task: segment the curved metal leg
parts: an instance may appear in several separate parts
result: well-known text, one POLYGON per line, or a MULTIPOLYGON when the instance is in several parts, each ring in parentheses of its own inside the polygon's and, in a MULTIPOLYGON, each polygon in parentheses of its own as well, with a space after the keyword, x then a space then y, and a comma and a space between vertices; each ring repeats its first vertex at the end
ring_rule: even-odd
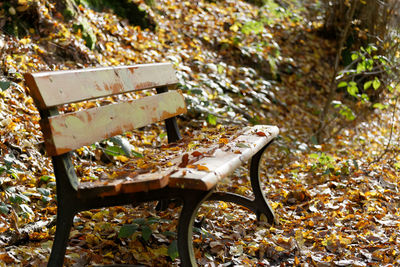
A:
POLYGON ((187 190, 186 192, 182 192, 184 204, 183 205, 179 219, 178 226, 178 247, 179 255, 181 262, 181 266, 186 267, 193 266, 197 266, 196 260, 194 254, 192 237, 193 231, 193 225, 196 214, 202 202, 210 195, 212 191, 201 191, 187 190))
POLYGON ((214 192, 213 194, 208 197, 206 201, 212 200, 213 201, 221 201, 234 203, 245 207, 249 209, 255 213, 257 213, 257 208, 255 204, 255 201, 251 199, 238 194, 227 192, 214 192))
POLYGON ((73 219, 75 214, 74 211, 65 206, 63 207, 58 206, 57 212, 56 225, 56 229, 55 238, 52 247, 50 258, 47 267, 54 267, 63 266, 64 258, 69 237, 70 230, 73 224, 73 219))
POLYGON ((260 177, 259 178, 260 166, 260 161, 263 154, 266 149, 272 142, 272 141, 266 145, 258 152, 253 156, 250 162, 250 179, 254 195, 255 195, 254 203, 257 209, 256 214, 258 219, 260 219, 262 214, 266 216, 269 223, 272 224, 275 222, 275 215, 266 198, 261 188, 260 177))
POLYGON ((253 191, 255 196, 254 200, 237 194, 226 192, 215 192, 206 199, 209 200, 216 200, 220 201, 231 202, 245 207, 256 213, 258 221, 264 214, 271 225, 275 222, 275 216, 273 210, 270 206, 262 191, 259 176, 260 161, 263 154, 266 149, 272 142, 272 141, 266 145, 258 152, 253 156, 250 162, 250 179, 253 191))

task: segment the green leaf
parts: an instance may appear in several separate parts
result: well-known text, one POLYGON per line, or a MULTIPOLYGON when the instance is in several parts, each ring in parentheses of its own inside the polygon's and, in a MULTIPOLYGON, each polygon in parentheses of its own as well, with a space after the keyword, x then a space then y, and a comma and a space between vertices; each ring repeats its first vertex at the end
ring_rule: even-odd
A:
POLYGON ((22 194, 18 194, 20 193, 16 194, 12 194, 9 198, 10 202, 16 204, 20 204, 26 202, 30 202, 30 198, 22 194))
POLYGON ((373 81, 368 81, 364 83, 364 90, 366 90, 371 86, 373 81))
POLYGON ((341 106, 341 110, 340 108, 339 113, 343 116, 348 120, 351 121, 355 119, 355 116, 353 112, 350 108, 345 105, 342 104, 341 106))
POLYGON ((144 157, 143 154, 140 153, 136 151, 132 150, 131 152, 132 156, 140 158, 143 158, 144 157))
POLYGON ((48 196, 50 195, 50 191, 49 189, 41 188, 37 188, 37 191, 43 196, 48 196))
POLYGON ((3 203, 1 203, 0 206, 0 213, 5 215, 8 214, 9 210, 9 208, 3 203))
POLYGON ((370 101, 369 100, 369 96, 366 94, 361 94, 361 98, 363 103, 366 102, 370 101))
POLYGON ((130 156, 130 153, 132 149, 132 147, 128 140, 127 139, 120 136, 113 136, 115 137, 111 137, 110 140, 111 141, 116 145, 122 149, 123 153, 123 155, 128 156, 130 156))
POLYGON ((311 153, 310 155, 309 153, 309 157, 313 159, 319 159, 320 157, 320 155, 315 153, 311 153))
POLYGON ((317 145, 319 144, 317 137, 314 135, 313 136, 312 134, 311 139, 312 144, 317 145))
POLYGON ((359 58, 359 55, 357 53, 353 53, 351 56, 351 58, 353 61, 359 58))
POLYGON ((123 149, 121 147, 117 146, 107 146, 104 151, 104 153, 106 153, 108 155, 112 156, 116 156, 125 155, 125 153, 123 149))
POLYGON ((120 238, 125 238, 129 237, 137 231, 139 227, 135 224, 130 224, 126 225, 123 225, 120 229, 118 236, 120 238))
POLYGON ((357 86, 348 86, 347 88, 347 92, 351 95, 355 97, 357 97, 358 90, 357 86))
POLYGON ((3 91, 7 90, 10 86, 11 84, 11 82, 9 81, 0 81, 0 87, 2 90, 3 91))
POLYGON ((365 71, 365 62, 361 62, 357 64, 357 74, 358 74, 365 71))
POLYGON ((220 64, 218 64, 217 67, 218 73, 221 74, 224 72, 224 66, 220 64))
POLYGON ((380 103, 375 103, 373 106, 373 108, 376 108, 382 110, 387 108, 387 106, 380 103))
POLYGON ((143 225, 147 224, 147 223, 146 219, 142 218, 136 218, 138 219, 134 219, 133 222, 134 223, 139 225, 143 225))
POLYGON ((156 217, 151 217, 147 219, 147 225, 153 224, 155 223, 159 223, 160 221, 160 219, 156 217))
POLYGON ((40 177, 40 180, 44 182, 50 181, 49 180, 53 177, 46 175, 44 175, 40 177))
POLYGON ((161 140, 165 138, 166 136, 167 138, 167 133, 164 132, 160 134, 159 137, 161 140))
POLYGON ((250 22, 246 22, 241 29, 241 32, 247 35, 251 33, 258 34, 262 32, 263 32, 264 28, 264 24, 262 22, 256 21, 248 21, 250 22))
POLYGON ((215 116, 212 114, 208 114, 206 120, 209 124, 214 125, 218 124, 217 123, 217 120, 216 116, 215 116))
POLYGON ((375 78, 372 85, 374 86, 372 87, 376 90, 380 87, 381 83, 379 79, 376 77, 375 78))
POLYGON ((142 227, 142 235, 143 239, 147 242, 150 238, 152 234, 152 231, 150 227, 146 225, 142 227))
POLYGON ((176 238, 177 234, 178 233, 170 231, 166 231, 162 233, 163 235, 167 237, 171 237, 176 238))
POLYGON ((396 169, 400 169, 400 162, 396 162, 394 165, 394 166, 396 169))
POLYGON ((198 95, 202 95, 203 94, 203 90, 199 89, 193 89, 195 90, 190 90, 190 93, 198 95))
POLYGON ((345 81, 343 81, 339 83, 337 87, 340 88, 348 86, 348 83, 345 81))
POLYGON ((173 240, 175 241, 172 241, 168 248, 168 255, 171 259, 173 261, 177 258, 179 257, 178 247, 177 244, 177 240, 173 240))

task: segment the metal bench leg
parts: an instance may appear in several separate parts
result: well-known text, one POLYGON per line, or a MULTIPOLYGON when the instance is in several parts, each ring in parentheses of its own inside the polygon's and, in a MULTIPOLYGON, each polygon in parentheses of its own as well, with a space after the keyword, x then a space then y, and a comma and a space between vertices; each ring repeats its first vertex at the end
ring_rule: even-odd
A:
POLYGON ((270 206, 262 191, 259 176, 259 167, 261 158, 265 150, 271 142, 265 146, 257 153, 253 157, 250 162, 250 179, 255 199, 253 200, 249 198, 245 197, 241 195, 228 192, 215 192, 207 198, 207 200, 214 201, 220 201, 231 202, 245 207, 256 213, 258 221, 260 218, 263 213, 271 225, 275 222, 275 216, 273 210, 270 206))
POLYGON ((275 222, 275 216, 273 210, 269 204, 262 190, 259 176, 260 170, 260 162, 263 154, 266 149, 272 142, 272 141, 266 145, 258 152, 253 156, 250 162, 250 179, 254 195, 255 195, 254 203, 256 207, 256 214, 259 221, 263 213, 271 225, 275 222))
POLYGON ((180 215, 178 225, 178 247, 179 255, 181 262, 181 266, 186 267, 193 266, 197 266, 196 260, 194 255, 192 235, 193 231, 193 224, 198 210, 202 202, 210 195, 212 191, 198 191, 188 190, 182 193, 184 203, 180 215))
POLYGON ((73 220, 75 213, 71 208, 66 205, 58 205, 57 211, 56 224, 56 231, 51 253, 47 267, 59 267, 63 266, 64 258, 69 238, 70 230, 73 224, 73 220))

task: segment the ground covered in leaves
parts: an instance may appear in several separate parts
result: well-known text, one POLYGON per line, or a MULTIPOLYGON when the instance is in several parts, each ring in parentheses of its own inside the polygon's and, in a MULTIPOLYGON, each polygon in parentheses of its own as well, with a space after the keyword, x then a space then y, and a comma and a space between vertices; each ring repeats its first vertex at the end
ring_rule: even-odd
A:
MULTIPOLYGON (((25 33, 16 37, 3 32, 0 41, 3 76, 0 95, 0 176, 1 180, 0 211, 0 266, 39 266, 45 264, 49 255, 55 229, 55 182, 50 161, 43 153, 39 116, 22 78, 24 72, 159 62, 173 62, 189 106, 189 113, 179 120, 183 133, 190 136, 193 129, 212 136, 228 125, 242 125, 259 123, 277 125, 280 129, 280 137, 266 154, 262 167, 265 191, 278 217, 278 224, 272 226, 259 221, 248 211, 232 204, 206 202, 199 214, 205 221, 194 230, 195 253, 200 265, 214 264, 256 266, 388 266, 400 264, 399 215, 399 148, 397 102, 387 99, 388 109, 372 111, 355 122, 338 124, 336 134, 328 136, 322 144, 316 144, 312 138, 330 81, 336 43, 318 36, 320 22, 304 11, 315 11, 315 1, 303 2, 304 6, 288 5, 283 8, 269 1, 263 9, 243 1, 194 1, 160 0, 149 6, 143 1, 136 1, 155 24, 154 29, 146 29, 133 25, 109 11, 96 11, 83 4, 79 6, 80 16, 89 25, 94 45, 88 43, 88 31, 74 26, 75 20, 66 22, 51 1, 13 1, 0 3, 0 25, 10 25, 11 21, 26 18, 25 33)), ((83 212, 76 216, 66 257, 66 266, 83 266, 103 263, 137 263, 150 266, 179 264, 176 248, 176 220, 180 207, 172 202, 166 211, 155 211, 156 202, 135 207, 121 207, 83 212)), ((125 164, 133 159, 139 168, 148 169, 150 149, 168 147, 163 126, 154 126, 125 135, 135 152, 130 159, 111 142, 76 151, 77 171, 83 179, 100 179, 100 172, 114 164, 125 164)), ((220 189, 248 195, 250 190, 246 167, 241 167, 221 183, 220 189)), ((67 109, 74 110, 83 107, 75 104, 67 109)))

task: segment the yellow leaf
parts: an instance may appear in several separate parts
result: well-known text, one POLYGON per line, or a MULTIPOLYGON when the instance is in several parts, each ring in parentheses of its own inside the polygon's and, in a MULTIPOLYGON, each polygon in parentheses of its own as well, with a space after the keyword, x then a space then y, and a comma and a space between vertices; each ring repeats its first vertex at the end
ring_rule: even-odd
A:
POLYGON ((152 249, 148 248, 155 257, 157 258, 161 256, 168 256, 168 247, 164 245, 165 246, 162 246, 158 248, 152 249))
POLYGON ((228 207, 227 203, 222 201, 219 203, 219 208, 223 210, 227 209, 228 207))
POLYGON ((286 250, 284 248, 280 246, 276 246, 275 249, 275 250, 281 252, 286 250))
POLYGON ((120 161, 124 163, 128 161, 129 159, 129 158, 123 155, 117 155, 119 156, 115 156, 115 159, 120 161))
POLYGON ((230 27, 230 31, 231 30, 235 32, 236 32, 240 29, 238 28, 242 25, 240 23, 236 23, 230 27))
POLYGON ((31 42, 30 38, 22 38, 19 42, 25 45, 31 42))
POLYGON ((201 165, 197 165, 197 170, 202 171, 209 171, 208 167, 201 165))
POLYGON ((220 143, 227 144, 229 143, 229 140, 226 138, 220 138, 218 142, 218 143, 222 144, 220 143))
POLYGON ((111 251, 107 253, 102 257, 113 259, 114 257, 113 252, 111 251))

